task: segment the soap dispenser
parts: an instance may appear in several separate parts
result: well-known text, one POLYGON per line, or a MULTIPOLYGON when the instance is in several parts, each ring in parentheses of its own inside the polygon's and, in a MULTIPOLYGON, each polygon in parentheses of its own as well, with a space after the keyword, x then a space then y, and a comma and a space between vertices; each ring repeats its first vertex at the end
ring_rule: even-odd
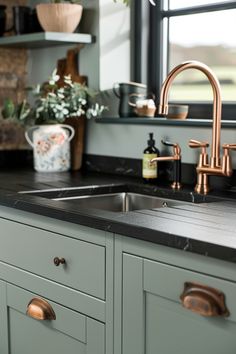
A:
POLYGON ((155 146, 155 141, 153 138, 153 133, 149 133, 149 137, 148 144, 147 148, 143 151, 142 171, 142 176, 145 182, 150 183, 155 182, 158 177, 158 167, 157 162, 156 162, 152 164, 149 162, 154 158, 155 158, 159 156, 159 152, 157 148, 155 146))

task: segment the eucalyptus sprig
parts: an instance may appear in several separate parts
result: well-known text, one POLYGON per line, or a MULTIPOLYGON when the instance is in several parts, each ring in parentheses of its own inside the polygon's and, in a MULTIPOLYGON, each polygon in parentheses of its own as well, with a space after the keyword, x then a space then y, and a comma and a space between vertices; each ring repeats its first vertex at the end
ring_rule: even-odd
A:
POLYGON ((57 84, 60 78, 55 69, 54 71, 49 79, 48 83, 42 85, 38 85, 33 92, 36 98, 34 112, 35 110, 36 124, 63 123, 67 118, 74 117, 79 117, 84 115, 88 118, 98 117, 107 108, 95 101, 96 93, 93 91, 85 85, 79 83, 73 82, 70 75, 63 77, 63 87, 59 87, 57 84))

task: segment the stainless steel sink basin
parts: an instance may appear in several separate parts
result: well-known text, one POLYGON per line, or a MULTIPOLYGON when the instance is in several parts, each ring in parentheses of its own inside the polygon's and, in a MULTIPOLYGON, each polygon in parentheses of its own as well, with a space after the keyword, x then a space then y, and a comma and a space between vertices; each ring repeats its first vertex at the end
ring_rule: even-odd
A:
POLYGON ((168 206, 176 206, 184 203, 183 202, 168 200, 152 196, 145 195, 128 192, 121 192, 119 193, 114 193, 94 195, 90 195, 71 197, 58 198, 54 198, 53 200, 60 201, 66 201, 72 203, 77 207, 81 209, 85 208, 88 209, 92 208, 95 209, 108 210, 114 212, 130 212, 128 211, 147 209, 160 208, 168 206))
POLYGON ((66 203, 69 203, 79 209, 95 209, 106 210, 114 212, 127 212, 135 210, 152 209, 166 207, 166 206, 173 207, 186 204, 187 202, 172 200, 134 192, 130 191, 130 187, 123 185, 93 185, 89 186, 84 186, 68 188, 23 191, 18 193, 24 194, 28 194, 57 201, 62 201, 66 203))

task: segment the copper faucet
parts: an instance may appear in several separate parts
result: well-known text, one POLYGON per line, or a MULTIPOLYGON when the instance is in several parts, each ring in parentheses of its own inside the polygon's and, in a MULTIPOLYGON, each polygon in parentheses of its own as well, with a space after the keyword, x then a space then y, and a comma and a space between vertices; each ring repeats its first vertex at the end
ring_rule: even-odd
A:
POLYGON ((208 175, 231 176, 232 174, 231 158, 229 154, 229 150, 236 150, 236 144, 226 144, 222 145, 224 152, 222 160, 220 154, 220 143, 221 121, 221 112, 222 108, 221 91, 220 85, 218 79, 209 67, 202 63, 197 61, 189 61, 181 64, 174 68, 169 74, 163 84, 160 95, 160 104, 158 110, 158 114, 167 116, 168 112, 168 97, 170 88, 176 76, 187 69, 197 69, 204 73, 207 77, 213 89, 213 116, 212 139, 210 163, 208 160, 208 155, 206 149, 210 144, 207 142, 201 142, 194 140, 190 140, 189 145, 192 148, 201 148, 200 158, 196 169, 198 177, 195 189, 196 192, 206 194, 209 192, 208 175))
POLYGON ((170 146, 173 147, 173 154, 172 156, 160 157, 152 158, 154 159, 150 160, 150 163, 153 163, 159 161, 172 161, 174 162, 173 179, 173 183, 171 184, 171 188, 174 189, 180 189, 181 187, 181 149, 179 145, 180 144, 174 143, 174 144, 167 141, 162 141, 164 140, 160 141, 166 146, 170 146))

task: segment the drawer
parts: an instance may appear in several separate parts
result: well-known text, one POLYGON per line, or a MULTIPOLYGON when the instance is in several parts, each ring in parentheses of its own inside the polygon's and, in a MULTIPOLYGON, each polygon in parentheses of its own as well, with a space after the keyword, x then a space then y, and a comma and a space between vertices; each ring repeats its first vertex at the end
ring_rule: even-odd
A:
MULTIPOLYGON (((35 354, 49 353, 66 354, 64 353, 75 354, 94 353, 104 354, 104 335, 105 325, 77 312, 71 310, 45 298, 39 297, 38 295, 22 289, 10 284, 6 284, 6 307, 7 311, 3 312, 6 318, 3 321, 8 331, 8 338, 10 345, 10 353, 15 354, 21 353, 28 354, 32 354, 32 347, 35 354)), ((5 348, 1 348, 0 342, 0 351, 6 353, 5 348)), ((4 286, 0 284, 0 289, 4 286)))
MULTIPOLYGON (((104 300, 105 298, 105 247, 86 242, 32 227, 0 218, 0 227, 1 231, 0 238, 0 260, 7 263, 54 281, 74 289, 104 300), (58 266, 54 264, 55 257, 64 258, 66 263, 58 266)), ((79 227, 78 229, 78 237, 79 235, 79 227)))
MULTIPOLYGON (((180 296, 184 293, 185 284, 200 285, 200 293, 202 285, 203 289, 215 289, 224 294, 225 302, 227 308, 229 312, 229 316, 223 316, 225 320, 236 322, 236 304, 235 300, 236 296, 236 284, 228 281, 211 276, 168 265, 145 259, 144 260, 144 290, 157 295, 164 299, 166 299, 176 303, 181 303, 180 296)), ((209 299, 208 294, 207 297, 209 299)))

